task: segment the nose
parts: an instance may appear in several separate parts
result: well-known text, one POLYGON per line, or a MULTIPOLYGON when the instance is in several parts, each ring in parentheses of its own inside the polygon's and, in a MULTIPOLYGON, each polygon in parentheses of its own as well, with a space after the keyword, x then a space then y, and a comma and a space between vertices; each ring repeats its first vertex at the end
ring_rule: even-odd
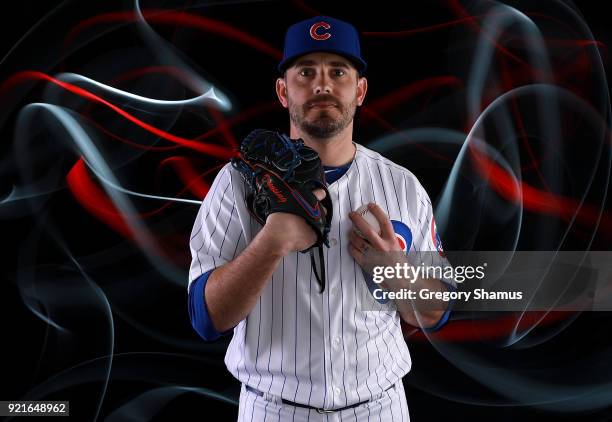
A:
POLYGON ((330 94, 332 91, 331 82, 331 78, 328 77, 324 71, 319 71, 317 75, 314 82, 314 94, 330 94))

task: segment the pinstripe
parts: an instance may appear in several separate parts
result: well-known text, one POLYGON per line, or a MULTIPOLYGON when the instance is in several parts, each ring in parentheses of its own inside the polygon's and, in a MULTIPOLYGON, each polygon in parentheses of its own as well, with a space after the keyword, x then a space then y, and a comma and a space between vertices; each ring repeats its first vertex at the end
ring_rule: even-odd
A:
POLYGON ((240 245, 240 241, 242 238, 244 233, 240 232, 238 240, 236 243, 236 244, 233 255, 232 254, 232 259, 236 257, 237 253, 238 246, 240 245))
POLYGON ((309 288, 309 355, 308 364, 309 370, 310 390, 308 400, 308 404, 311 405, 312 389, 313 386, 312 381, 312 322, 312 270, 312 266, 310 267, 309 288))
MULTIPOLYGON (((385 356, 390 356, 390 352, 389 347, 385 339, 385 334, 387 333, 382 333, 379 337, 383 342, 386 346, 387 352, 385 356)), ((387 374, 389 370, 386 363, 388 359, 386 359, 382 362, 385 369, 385 377, 390 384, 393 384, 393 381, 388 378, 387 374)), ((374 322, 375 326, 376 325, 377 329, 379 332, 381 331, 377 321, 378 318, 374 317, 373 316, 374 322)), ((399 375, 394 372, 395 377, 396 376, 400 376, 399 375)))
MULTIPOLYGON (((270 393, 270 390, 274 381, 274 373, 270 372, 270 361, 272 357, 272 349, 270 346, 270 351, 268 354, 268 373, 270 373, 270 384, 268 387, 268 393, 270 393)), ((272 294, 272 299, 269 306, 274 307, 274 274, 272 274, 272 280, 271 284, 272 294)), ((274 318, 272 318, 272 324, 271 322, 272 327, 270 329, 270 344, 272 344, 272 337, 274 334, 274 318)), ((264 409, 267 412, 264 416, 264 422, 266 419, 268 407, 268 403, 267 400, 264 409)), ((274 315, 274 309, 272 309, 272 315, 274 315)), ((258 388, 260 383, 257 383, 258 388)), ((261 297, 259 299, 261 302, 261 297)))
MULTIPOLYGON (((388 409, 391 415, 391 420, 394 421, 396 420, 394 415, 393 412, 393 406, 390 406, 389 409, 388 409)), ((385 393, 391 402, 392 401, 393 401, 389 392, 390 391, 386 391, 385 393)))
MULTIPOLYGON (((324 371, 323 378, 324 382, 323 399, 323 407, 325 407, 328 389, 327 388, 327 377, 326 372, 327 374, 326 367, 327 369, 326 360, 325 343, 323 340, 323 358, 324 360, 323 365, 324 371)), ((323 300, 323 295, 321 295, 321 309, 323 310, 324 303, 323 300)))
MULTIPOLYGON (((331 384, 333 392, 331 396, 331 406, 335 406, 335 396, 334 385, 333 362, 331 354, 332 352, 332 345, 331 320, 330 295, 330 287, 324 291, 324 295, 327 297, 327 303, 328 327, 328 331, 325 343, 326 347, 328 342, 330 346, 325 349, 330 353, 329 361, 330 369, 329 373, 331 377, 331 384)), ((330 251, 326 250, 326 260, 325 258, 326 273, 329 274, 329 258, 329 252, 330 251)), ((327 396, 327 390, 326 393, 327 396)))
MULTIPOLYGON (((399 347, 398 341, 400 341, 397 337, 398 336, 393 336, 395 347, 397 351, 397 355, 408 368, 412 367, 411 366, 411 363, 406 361, 403 355, 400 350, 400 345, 399 347)), ((392 323, 392 324, 398 328, 399 332, 402 332, 401 327, 393 318, 392 323)), ((404 341, 403 338, 401 341, 404 341)))
MULTIPOLYGON (((214 181, 211 187, 213 193, 210 198, 214 197, 219 184, 223 178, 227 174, 224 168, 218 174, 214 181)), ((197 230, 192 236, 190 240, 192 240, 201 230, 202 226, 202 222, 205 221, 208 216, 208 211, 206 217, 202 220, 196 219, 196 224, 200 223, 197 230)), ((211 201, 207 201, 209 198, 208 194, 202 202, 203 208, 201 209, 207 209, 209 212, 210 208, 209 205, 211 201)))
MULTIPOLYGON (((222 178, 224 174, 222 170, 214 181, 214 185, 212 197, 214 197, 216 193, 218 187, 222 178)), ((198 230, 198 234, 200 233, 203 226, 208 217, 210 211, 210 207, 206 207, 207 212, 205 217, 200 221, 199 219, 195 221, 200 222, 200 227, 198 230)), ((201 261, 200 260, 200 254, 196 253, 195 255, 199 264, 200 270, 200 275, 207 271, 203 270, 201 261)), ((197 250, 198 253, 203 246, 204 242, 202 244, 197 250)), ((202 204, 203 208, 206 204, 206 198, 202 204)), ((190 244, 196 236, 195 234, 190 240, 190 244)), ((190 277, 190 281, 196 278, 190 277)))
MULTIPOLYGON (((268 407, 269 403, 267 400, 264 407, 264 415, 263 422, 265 422, 268 414, 268 407)), ((255 408, 254 411, 253 413, 255 413, 255 408)), ((259 420, 259 419, 260 418, 256 419, 259 420)))
POLYGON ((252 409, 251 414, 251 422, 253 421, 253 417, 255 413, 255 399, 256 399, 255 395, 251 395, 252 397, 252 405, 250 406, 247 405, 247 409, 252 409))
MULTIPOLYGON (((355 304, 353 310, 353 320, 355 343, 355 350, 359 349, 358 348, 357 329, 356 321, 357 303, 357 279, 354 275, 354 284, 355 299, 355 304)), ((357 387, 358 381, 357 375, 358 371, 358 355, 359 354, 355 353, 355 372, 354 370, 355 378, 355 384, 357 387)), ((353 209, 350 193, 350 189, 348 187, 348 180, 346 186, 347 196, 349 203, 349 209, 353 209)), ((355 275, 356 272, 356 263, 357 262, 353 261, 353 271, 355 275)), ((357 388, 356 389, 357 396, 359 402, 362 401, 357 388)))
MULTIPOLYGON (((227 223, 224 233, 224 236, 221 245, 219 249, 219 255, 217 255, 221 258, 222 256, 223 246, 227 238, 227 234, 229 230, 230 224, 232 222, 232 218, 234 214, 235 206, 235 200, 232 200, 232 209, 229 217, 227 223)), ((229 184, 231 191, 231 195, 232 199, 235 198, 235 193, 233 188, 231 174, 229 177, 229 184)), ((236 243, 237 246, 239 243, 240 237, 236 243)))
POLYGON ((403 416, 403 420, 408 421, 409 421, 410 417, 409 416, 409 410, 406 398, 406 395, 403 383, 399 381, 398 386, 399 390, 398 391, 398 395, 401 399, 401 403, 402 407, 404 410, 403 416))
MULTIPOLYGON (((247 368, 247 364, 245 360, 245 355, 244 351, 246 347, 246 339, 248 335, 248 334, 245 329, 244 337, 244 341, 243 339, 244 344, 241 355, 242 355, 243 363, 248 377, 246 381, 247 386, 248 385, 250 380, 251 374, 251 373, 247 368)), ((250 215, 249 218, 249 222, 251 230, 252 233, 252 229, 253 219, 250 215)), ((250 318, 248 318, 247 321, 247 326, 248 328, 248 323, 250 318)), ((261 299, 260 297, 259 301, 259 303, 261 299)))
MULTIPOLYGON (((297 322, 298 320, 296 316, 295 320, 295 333, 294 340, 295 338, 294 359, 294 376, 297 381, 296 388, 293 401, 297 400, 296 399, 299 388, 299 380, 297 372, 297 353, 298 331, 298 326, 297 322)), ((295 288, 295 310, 297 316, 298 313, 298 285, 299 263, 299 257, 296 253, 296 265, 295 288)))
POLYGON ((244 384, 241 385, 241 390, 239 398, 239 408, 238 421, 242 421, 246 406, 245 402, 245 398, 246 396, 244 393, 244 384))
POLYGON ((190 236, 190 240, 193 240, 201 231, 202 227, 201 223, 200 225, 196 231, 192 233, 191 238, 190 236))
MULTIPOLYGON (((257 384, 259 387, 260 381, 261 383, 262 376, 258 369, 257 368, 258 364, 259 350, 260 344, 261 322, 262 321, 261 314, 261 296, 260 296, 258 301, 259 315, 258 322, 257 343, 255 362, 253 364, 255 370, 259 376, 259 380, 257 384)), ((250 378, 250 373, 249 376, 250 378)))
MULTIPOLYGON (((226 234, 228 233, 229 226, 232 220, 232 217, 234 213, 235 207, 235 203, 233 203, 231 212, 230 217, 227 222, 226 227, 223 233, 226 234)), ((221 257, 222 256, 223 246, 227 237, 225 234, 219 248, 219 255, 217 256, 221 257)))
POLYGON ((402 172, 407 172, 408 170, 398 165, 387 159, 380 158, 365 151, 362 151, 362 155, 373 161, 382 162, 387 166, 395 169, 402 172))
MULTIPOLYGON (((219 203, 219 207, 217 211, 217 214, 213 223, 214 228, 209 238, 209 245, 207 250, 207 254, 210 250, 210 247, 212 244, 213 237, 215 233, 218 226, 217 224, 219 216, 225 197, 226 192, 230 185, 229 181, 227 185, 225 188, 220 202, 219 203)), ((202 247, 205 244, 203 243, 202 247)))
MULTIPOLYGON (((401 418, 402 421, 405 420, 404 411, 404 405, 403 400, 400 406, 401 418)), ((401 393, 400 386, 398 385, 397 386, 397 391, 398 397, 401 393)), ((402 383, 401 380, 398 384, 401 384, 402 383)))
MULTIPOLYGON (((407 219, 404 219, 403 216, 402 211, 402 207, 400 206, 400 202, 399 195, 397 194, 395 196, 397 204, 397 208, 399 215, 399 220, 402 221, 407 221, 407 219)), ((390 168, 389 170, 389 174, 393 185, 393 191, 397 193, 398 192, 401 192, 397 189, 393 175, 393 173, 390 168)))
MULTIPOLYGON (((241 324, 242 330, 242 334, 237 338, 241 339, 241 342, 242 346, 238 348, 243 350, 245 346, 246 334, 246 322, 245 322, 241 324)), ((239 379, 240 377, 240 366, 241 366, 240 362, 241 358, 244 365, 244 354, 239 354, 237 358, 238 362, 236 366, 239 379)), ((234 340, 233 338, 232 341, 234 340)))
MULTIPOLYGON (((339 268, 339 276, 341 288, 340 287, 341 301, 341 316, 342 314, 341 323, 341 337, 343 356, 343 375, 342 380, 345 393, 347 391, 346 384, 346 352, 344 338, 344 293, 342 271, 342 264, 339 268)), ((341 228, 341 220, 338 225, 339 258, 340 257, 339 261, 342 262, 342 253, 343 247, 342 243, 341 228)), ((340 196, 340 191, 338 188, 338 198, 339 210, 341 205, 340 196)), ((345 406, 348 405, 348 394, 344 393, 345 401, 345 406)))
POLYGON ((376 191, 374 187, 374 182, 373 182, 371 169, 369 163, 366 161, 365 163, 368 170, 367 173, 369 177, 370 183, 370 189, 373 199, 374 202, 378 202, 376 198, 376 191))
MULTIPOLYGON (((285 285, 284 280, 285 264, 285 260, 283 257, 282 262, 282 272, 281 287, 282 285, 281 292, 281 344, 284 344, 283 338, 284 330, 284 287, 285 285)), ((284 359, 284 348, 281 348, 281 372, 283 375, 283 383, 281 391, 281 397, 284 391, 286 380, 286 374, 283 367, 284 359)))
MULTIPOLYGON (((273 318, 274 312, 274 300, 271 300, 271 314, 272 318, 271 319, 270 340, 270 344, 273 344, 274 324, 276 318, 273 318)), ((274 382, 274 374, 270 370, 270 364, 272 352, 272 348, 270 346, 268 365, 268 371, 270 374, 270 384, 268 387, 268 393, 270 393, 272 386, 274 382)), ((274 299, 274 276, 272 276, 273 279, 271 284, 272 294, 272 299, 274 299)))
POLYGON ((381 170, 380 169, 380 165, 377 165, 376 167, 378 171, 380 182, 380 186, 382 187, 382 191, 383 197, 385 200, 385 207, 388 211, 389 209, 389 205, 387 200, 387 196, 384 182, 382 176, 381 170))

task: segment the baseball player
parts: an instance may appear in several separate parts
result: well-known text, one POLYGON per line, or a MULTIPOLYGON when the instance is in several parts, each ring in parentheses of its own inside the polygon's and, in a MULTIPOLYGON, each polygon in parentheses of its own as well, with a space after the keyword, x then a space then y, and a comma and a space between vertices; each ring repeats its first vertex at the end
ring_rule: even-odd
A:
MULTIPOLYGON (((411 369, 411 357, 401 329, 400 318, 412 325, 435 330, 447 322, 449 310, 416 311, 405 302, 394 304, 373 301, 376 312, 366 311, 363 297, 371 295, 362 266, 368 253, 398 251, 441 251, 441 243, 436 231, 431 202, 425 190, 411 172, 352 140, 354 111, 364 102, 368 86, 357 31, 351 24, 330 17, 320 16, 291 25, 286 33, 283 60, 277 65, 281 75, 276 82, 277 97, 290 116, 290 139, 300 138, 318 153, 325 169, 327 187, 333 207, 329 244, 324 253, 328 287, 322 292, 318 290, 309 257, 298 252, 309 248, 317 239, 313 230, 297 215, 279 212, 269 215, 263 226, 254 219, 245 205, 245 182, 229 164, 220 170, 198 212, 190 239, 192 259, 189 275, 189 312, 193 327, 207 341, 223 335, 233 334, 225 359, 226 367, 241 384, 238 421, 289 420, 359 420, 408 421, 409 415, 402 377, 411 369), (380 225, 380 232, 376 231, 354 210, 366 203, 380 225), (362 236, 355 234, 354 226, 360 229, 362 236)), ((430 289, 442 291, 448 288, 448 281, 429 279, 416 282, 430 289)), ((325 193, 320 189, 314 192, 321 201, 325 193)))

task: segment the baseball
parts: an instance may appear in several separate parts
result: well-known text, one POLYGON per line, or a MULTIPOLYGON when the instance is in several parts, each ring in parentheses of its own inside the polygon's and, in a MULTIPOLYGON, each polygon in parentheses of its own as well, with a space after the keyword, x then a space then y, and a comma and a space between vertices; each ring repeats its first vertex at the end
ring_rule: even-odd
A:
MULTIPOLYGON (((362 216, 368 223, 372 228, 380 234, 381 232, 379 223, 375 216, 371 213, 366 204, 364 204, 354 211, 362 216)), ((365 239, 367 237, 354 225, 354 230, 356 234, 365 239)))

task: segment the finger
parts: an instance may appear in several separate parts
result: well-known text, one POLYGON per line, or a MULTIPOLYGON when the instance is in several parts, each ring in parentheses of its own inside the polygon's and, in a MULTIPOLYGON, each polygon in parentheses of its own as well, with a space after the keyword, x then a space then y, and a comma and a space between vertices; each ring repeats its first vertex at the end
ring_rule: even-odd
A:
POLYGON ((373 229, 369 224, 362 216, 355 212, 350 212, 349 217, 353 223, 369 241, 374 237, 375 233, 373 229))
POLYGON ((364 245, 367 241, 361 237, 353 231, 352 230, 349 234, 349 241, 353 246, 359 250, 362 250, 364 245))
POLYGON ((369 224, 362 216, 355 212, 350 212, 349 217, 353 223, 363 234, 368 242, 374 246, 379 250, 384 250, 384 243, 380 236, 369 224))
POLYGON ((349 242, 352 246, 361 251, 363 248, 365 244, 365 240, 360 238, 354 238, 349 242))
POLYGON ((349 232, 349 242, 355 244, 356 244, 358 238, 360 238, 360 236, 356 233, 354 229, 349 232))
POLYGON ((323 200, 325 198, 326 194, 324 190, 320 188, 317 188, 312 191, 319 201, 323 200))
POLYGON ((349 234, 349 243, 357 250, 361 252, 364 257, 366 256, 367 250, 373 249, 372 245, 366 240, 361 237, 357 235, 354 232, 349 234))
POLYGON ((392 224, 389 218, 382 208, 374 203, 368 204, 368 209, 370 210, 377 220, 381 229, 381 233, 383 238, 388 239, 395 239, 395 232, 393 228, 392 224))
POLYGON ((317 234, 313 228, 303 219, 302 220, 303 224, 307 226, 310 230, 308 232, 308 236, 306 240, 309 246, 307 247, 311 247, 317 242, 318 238, 317 234))
POLYGON ((348 247, 349 249, 349 253, 362 268, 363 265, 363 256, 362 252, 357 249, 351 244, 350 243, 348 247))

